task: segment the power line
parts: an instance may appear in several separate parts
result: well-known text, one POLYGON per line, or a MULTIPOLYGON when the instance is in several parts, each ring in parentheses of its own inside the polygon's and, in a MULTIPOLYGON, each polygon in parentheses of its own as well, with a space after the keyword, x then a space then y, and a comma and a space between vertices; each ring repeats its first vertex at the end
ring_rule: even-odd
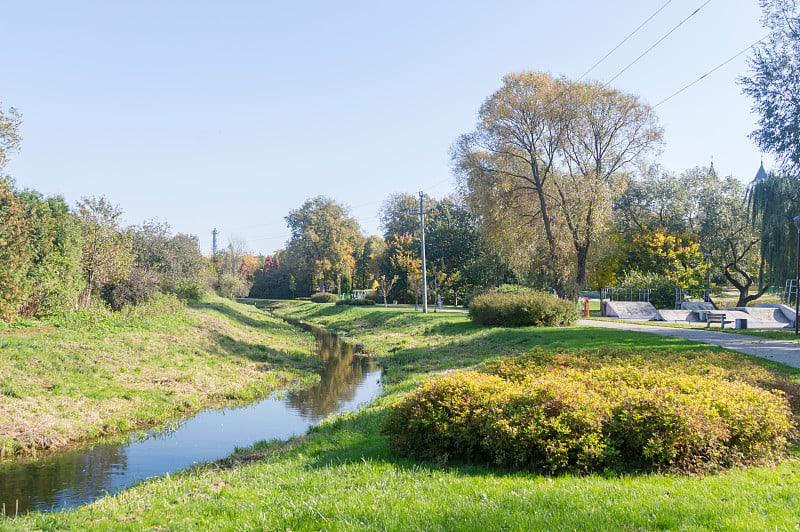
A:
POLYGON ((769 34, 756 41, 742 50, 719 65, 704 74, 692 82, 686 85, 653 106, 654 109, 668 101, 674 97, 688 89, 716 71, 723 67, 769 37, 769 34))
POLYGON ((626 71, 651 51, 691 18, 695 15, 712 0, 706 0, 703 4, 696 9, 679 23, 660 39, 646 50, 633 61, 625 67, 611 79, 603 85, 607 86, 615 80, 626 71))
POLYGON ((626 42, 644 26, 673 1, 674 0, 669 0, 664 4, 648 18, 643 22, 622 40, 616 46, 593 65, 583 74, 577 80, 581 80, 591 72, 614 52, 626 42))

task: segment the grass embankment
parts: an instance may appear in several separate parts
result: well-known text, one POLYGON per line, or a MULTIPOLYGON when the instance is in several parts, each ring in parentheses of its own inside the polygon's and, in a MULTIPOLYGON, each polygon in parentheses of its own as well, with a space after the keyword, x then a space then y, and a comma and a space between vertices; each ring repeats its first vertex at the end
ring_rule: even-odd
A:
MULTIPOLYGON (((284 315, 317 323, 333 331, 345 332, 377 357, 385 368, 385 395, 368 408, 336 417, 311 430, 306 437, 288 442, 264 443, 220 463, 181 474, 157 479, 77 510, 58 514, 34 514, 2 523, 10 530, 47 529, 113 530, 170 529, 197 530, 619 530, 740 530, 793 529, 800 521, 800 465, 793 460, 773 467, 760 467, 698 477, 653 474, 621 476, 599 475, 554 477, 467 465, 423 463, 401 458, 387 448, 386 438, 377 430, 389 404, 430 377, 540 347, 566 349, 635 348, 644 350, 641 359, 712 354, 719 364, 747 365, 751 359, 718 349, 704 348, 680 339, 583 327, 555 329, 494 329, 474 326, 465 315, 440 313, 426 315, 403 309, 361 308, 295 303, 278 310, 284 315)), ((798 372, 781 366, 784 374, 798 380, 798 372)))
POLYGON ((222 299, 212 298, 186 308, 176 301, 168 299, 122 314, 93 310, 51 317, 44 322, 23 322, 0 327, 0 456, 29 454, 79 441, 147 426, 215 404, 264 396, 294 380, 314 378, 307 370, 319 362, 308 354, 313 350, 313 338, 251 307, 237 305, 222 299))

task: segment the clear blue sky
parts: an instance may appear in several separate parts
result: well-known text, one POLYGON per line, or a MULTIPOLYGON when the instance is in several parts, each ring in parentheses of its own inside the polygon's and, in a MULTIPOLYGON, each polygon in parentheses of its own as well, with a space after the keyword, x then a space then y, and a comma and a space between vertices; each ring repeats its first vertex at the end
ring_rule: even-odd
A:
MULTIPOLYGON (((0 103, 18 108, 24 116, 22 148, 7 169, 20 186, 63 196, 72 204, 82 196, 103 195, 122 207, 129 225, 155 217, 169 222, 175 231, 199 235, 204 252, 211 250, 211 229, 218 228, 221 247, 233 236, 244 241, 253 253, 270 253, 283 247, 289 235, 283 217, 311 197, 322 194, 350 207, 366 234, 378 234, 377 210, 390 193, 422 191, 439 198, 454 190, 448 150, 458 135, 474 130, 477 110, 510 71, 539 70, 576 79, 667 0, 539 1, 274 2, 270 1, 45 1, 3 2, 3 59, 0 71, 0 103)), ((665 131, 666 146, 658 161, 674 172, 713 161, 720 174, 751 180, 762 157, 748 137, 757 120, 734 80, 747 72, 746 54, 656 109, 665 131)), ((713 0, 612 84, 654 105, 764 36, 757 0, 713 0)), ((646 26, 592 72, 587 79, 609 80, 706 0, 673 0, 646 26)))

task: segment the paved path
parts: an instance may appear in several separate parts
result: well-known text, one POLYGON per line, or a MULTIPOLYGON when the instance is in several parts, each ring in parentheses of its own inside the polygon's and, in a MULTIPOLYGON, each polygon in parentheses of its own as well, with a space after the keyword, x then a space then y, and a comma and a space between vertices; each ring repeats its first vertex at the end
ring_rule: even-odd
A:
POLYGON ((604 321, 596 320, 578 320, 579 325, 635 331, 682 338, 692 341, 719 346, 732 350, 779 362, 793 367, 800 368, 800 343, 789 341, 766 339, 748 335, 727 333, 701 329, 689 329, 648 325, 641 323, 604 321))

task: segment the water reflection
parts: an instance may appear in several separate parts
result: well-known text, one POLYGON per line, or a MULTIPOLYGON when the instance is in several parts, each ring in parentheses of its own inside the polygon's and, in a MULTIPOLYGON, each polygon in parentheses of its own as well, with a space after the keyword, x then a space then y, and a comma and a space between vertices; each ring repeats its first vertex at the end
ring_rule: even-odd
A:
POLYGON ((216 460, 228 455, 237 447, 244 447, 263 439, 284 439, 303 433, 312 425, 333 413, 354 408, 373 399, 381 392, 380 369, 371 359, 359 356, 357 348, 333 335, 311 329, 316 337, 319 356, 325 363, 319 383, 304 390, 281 394, 256 403, 240 407, 204 411, 187 420, 176 429, 150 432, 146 437, 120 444, 98 443, 89 447, 70 450, 34 461, 9 463, 0 466, 0 514, 13 515, 17 512, 57 510, 81 505, 129 486, 140 480, 182 470, 196 463, 216 460))

